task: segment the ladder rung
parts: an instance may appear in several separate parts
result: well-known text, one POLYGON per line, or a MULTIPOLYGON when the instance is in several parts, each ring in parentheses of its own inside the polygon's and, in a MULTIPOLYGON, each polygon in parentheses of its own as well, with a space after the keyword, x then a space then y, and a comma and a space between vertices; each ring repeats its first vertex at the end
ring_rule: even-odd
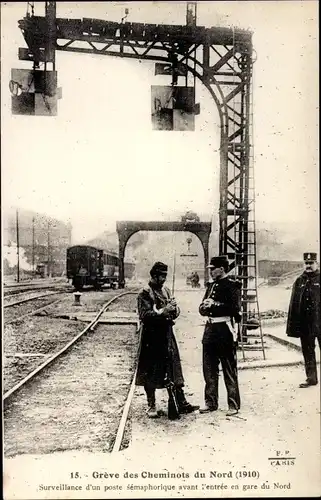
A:
MULTIPOLYGON (((253 345, 243 344, 243 350, 249 350, 253 351, 255 350, 259 351, 263 351, 262 346, 257 345, 253 345)), ((266 347, 265 344, 264 347, 266 347)))
POLYGON ((235 252, 235 255, 251 256, 256 256, 256 254, 254 253, 238 252, 235 252))

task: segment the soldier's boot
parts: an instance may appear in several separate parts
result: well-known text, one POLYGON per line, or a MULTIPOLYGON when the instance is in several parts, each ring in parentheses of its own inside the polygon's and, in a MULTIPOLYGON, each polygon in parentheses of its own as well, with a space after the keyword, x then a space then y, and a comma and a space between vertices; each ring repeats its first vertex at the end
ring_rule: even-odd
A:
POLYGON ((199 409, 199 405, 193 405, 187 401, 183 390, 182 387, 176 387, 175 389, 179 413, 184 414, 192 413, 193 412, 199 409))
POLYGON ((156 418, 159 416, 156 408, 156 404, 155 389, 147 389, 147 391, 145 387, 147 398, 148 408, 146 413, 147 413, 148 418, 156 418))

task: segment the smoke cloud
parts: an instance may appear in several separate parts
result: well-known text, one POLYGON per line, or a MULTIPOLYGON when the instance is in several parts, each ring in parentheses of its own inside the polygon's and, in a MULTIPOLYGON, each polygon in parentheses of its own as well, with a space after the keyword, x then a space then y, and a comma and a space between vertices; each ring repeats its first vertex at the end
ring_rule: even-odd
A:
MULTIPOLYGON (((3 246, 3 259, 6 259, 10 269, 17 267, 18 259, 17 251, 17 247, 16 243, 12 242, 9 243, 11 244, 3 246)), ((32 265, 30 265, 27 261, 24 248, 20 247, 19 250, 19 266, 21 270, 28 271, 32 271, 32 265)))

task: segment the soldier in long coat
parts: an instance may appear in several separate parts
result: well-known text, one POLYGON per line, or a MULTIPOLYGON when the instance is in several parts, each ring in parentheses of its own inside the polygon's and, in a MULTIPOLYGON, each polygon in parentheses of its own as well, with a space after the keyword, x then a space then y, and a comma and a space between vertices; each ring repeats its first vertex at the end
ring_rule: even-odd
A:
POLYGON ((315 352, 315 339, 317 339, 321 350, 320 317, 320 273, 317 266, 317 253, 308 252, 303 254, 305 265, 304 272, 297 278, 293 286, 289 307, 286 333, 290 337, 300 338, 305 365, 306 377, 306 382, 300 384, 299 387, 306 388, 317 384, 318 382, 315 352))
POLYGON ((168 266, 160 262, 156 262, 150 271, 151 279, 148 284, 138 295, 138 311, 141 324, 141 346, 136 381, 136 385, 144 387, 147 396, 148 408, 147 413, 150 418, 157 418, 155 390, 164 388, 166 380, 170 379, 174 384, 177 401, 180 413, 189 413, 199 408, 187 402, 183 391, 184 381, 178 348, 173 330, 174 320, 181 314, 175 299, 171 297, 170 291, 164 284, 167 277, 168 266))

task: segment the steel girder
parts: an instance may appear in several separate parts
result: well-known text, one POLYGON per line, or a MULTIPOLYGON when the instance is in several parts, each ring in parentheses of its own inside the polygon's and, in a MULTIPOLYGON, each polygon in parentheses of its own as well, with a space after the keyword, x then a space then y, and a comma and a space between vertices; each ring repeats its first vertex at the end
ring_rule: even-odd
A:
MULTIPOLYGON (((219 251, 229 257, 232 262, 232 267, 237 268, 237 275, 241 277, 243 289, 247 290, 248 268, 250 250, 248 238, 249 230, 249 215, 254 194, 250 195, 250 104, 252 65, 252 33, 238 29, 212 27, 213 28, 135 23, 119 23, 94 19, 58 19, 51 31, 51 43, 54 36, 55 50, 113 56, 171 63, 174 57, 177 62, 178 69, 187 70, 203 83, 216 103, 221 123, 220 164, 220 199, 219 218, 220 222, 219 251)), ((48 43, 48 18, 32 16, 19 21, 19 26, 24 35, 29 49, 19 49, 19 58, 25 60, 34 60, 36 51, 39 61, 49 62, 46 47, 48 43)))

